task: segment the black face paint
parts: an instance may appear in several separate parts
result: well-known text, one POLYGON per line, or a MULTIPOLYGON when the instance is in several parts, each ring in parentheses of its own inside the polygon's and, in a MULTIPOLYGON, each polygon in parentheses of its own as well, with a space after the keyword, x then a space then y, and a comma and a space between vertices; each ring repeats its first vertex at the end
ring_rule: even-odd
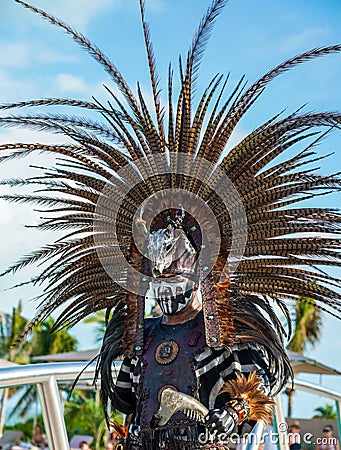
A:
POLYGON ((186 307, 193 297, 194 291, 194 282, 187 279, 176 277, 171 277, 169 280, 164 278, 151 282, 149 288, 147 295, 149 299, 156 300, 164 314, 169 316, 178 314, 186 307))

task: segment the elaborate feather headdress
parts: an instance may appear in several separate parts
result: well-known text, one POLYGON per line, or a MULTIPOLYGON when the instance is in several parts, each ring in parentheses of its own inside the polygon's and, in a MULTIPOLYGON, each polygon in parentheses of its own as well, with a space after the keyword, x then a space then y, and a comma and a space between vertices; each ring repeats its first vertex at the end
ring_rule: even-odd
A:
POLYGON ((119 354, 128 355, 141 352, 143 343, 144 298, 150 275, 147 269, 148 259, 140 225, 150 234, 160 229, 180 230, 198 254, 198 268, 202 291, 207 344, 213 346, 228 345, 240 339, 247 338, 261 343, 272 342, 272 359, 276 360, 275 337, 267 326, 270 319, 279 334, 285 333, 272 302, 289 318, 285 301, 312 298, 313 306, 338 317, 341 305, 336 279, 322 271, 318 266, 340 266, 339 242, 340 216, 336 210, 295 205, 322 193, 341 189, 338 175, 320 176, 306 165, 319 159, 312 148, 321 138, 315 128, 339 128, 341 113, 305 113, 299 110, 287 116, 279 114, 259 125, 226 154, 225 149, 238 122, 258 98, 272 79, 297 65, 317 57, 341 51, 341 45, 314 49, 288 60, 271 70, 249 87, 243 79, 226 95, 228 77, 216 75, 202 94, 197 107, 193 106, 193 88, 202 56, 214 22, 227 0, 214 0, 203 17, 195 34, 184 64, 180 63, 180 88, 176 98, 173 89, 173 71, 170 65, 168 80, 168 104, 163 106, 148 25, 145 20, 144 1, 139 1, 152 88, 153 110, 149 109, 139 86, 135 95, 115 65, 93 44, 66 24, 45 12, 20 0, 14 0, 67 32, 101 64, 122 93, 123 100, 107 88, 110 101, 106 104, 61 98, 43 99, 4 105, 2 109, 55 105, 72 106, 99 113, 101 121, 67 115, 14 115, 0 118, 0 126, 18 125, 53 131, 71 138, 73 143, 58 145, 16 143, 1 146, 3 161, 41 151, 61 155, 65 161, 34 178, 8 180, 10 186, 36 186, 46 194, 6 195, 8 201, 33 203, 46 207, 49 215, 36 227, 41 230, 63 230, 64 237, 23 258, 4 272, 14 272, 30 263, 51 262, 33 281, 34 285, 47 283, 37 315, 28 325, 26 333, 60 307, 64 307, 54 328, 75 324, 90 314, 103 309, 113 313, 107 335, 112 351, 105 356, 110 361, 119 354), (274 160, 296 144, 305 141, 309 142, 304 150, 293 156, 271 165, 274 160), (181 207, 186 211, 179 221, 181 207), (261 323, 260 316, 269 318, 261 323))

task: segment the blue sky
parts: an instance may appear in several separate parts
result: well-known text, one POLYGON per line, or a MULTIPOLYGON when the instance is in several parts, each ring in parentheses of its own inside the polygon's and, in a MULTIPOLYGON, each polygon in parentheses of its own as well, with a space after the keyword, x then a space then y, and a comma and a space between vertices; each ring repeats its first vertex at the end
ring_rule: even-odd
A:
MULTIPOLYGON (((197 86, 200 93, 216 73, 231 73, 230 90, 244 73, 250 83, 285 59, 312 48, 341 42, 341 0, 288 0, 284 1, 262 0, 231 0, 218 20, 204 57, 197 86)), ((103 83, 111 87, 111 82, 100 66, 65 34, 10 0, 2 0, 0 6, 1 21, 0 36, 0 103, 47 97, 70 97, 90 100, 93 95, 102 100, 106 98, 103 83)), ((40 0, 31 2, 59 17, 85 34, 104 51, 119 68, 133 89, 140 80, 144 93, 149 91, 146 61, 136 0, 96 0, 40 0)), ((306 111, 339 110, 341 103, 341 53, 306 63, 272 82, 252 110, 247 114, 234 135, 233 142, 285 107, 289 113, 307 102, 306 111)), ((164 87, 169 61, 177 68, 178 54, 186 52, 199 19, 209 4, 208 0, 145 0, 161 79, 164 87)), ((0 200, 1 253, 0 270, 23 254, 46 242, 46 235, 23 228, 23 224, 33 224, 37 217, 30 207, 4 204, 0 200)), ((308 355, 341 370, 341 354, 340 323, 335 319, 324 317, 322 339, 317 348, 309 351, 308 355)), ((0 144, 6 142, 64 142, 60 137, 19 129, 0 129, 0 144)), ((333 156, 321 163, 321 174, 339 171, 341 134, 340 130, 324 141, 318 150, 320 154, 335 152, 333 156)), ((40 293, 26 288, 21 290, 1 292, 0 310, 9 312, 21 297, 24 301, 24 312, 27 317, 33 316, 35 304, 26 300, 40 293)), ((48 164, 49 158, 36 157, 0 166, 0 178, 23 176, 34 173, 29 164, 48 164)), ((310 416, 313 408, 323 403, 323 399, 311 399, 301 393, 295 404, 295 415, 310 416)), ((93 336, 83 324, 74 330, 82 348, 94 347, 93 336)), ((335 207, 340 204, 340 198, 335 195, 317 200, 315 204, 335 207)), ((341 385, 337 377, 324 376, 323 383, 336 390, 341 385)), ((11 276, 0 280, 0 289, 5 289, 13 283, 11 276)), ((33 275, 30 267, 21 275, 15 278, 15 282, 33 275)), ((318 378, 302 377, 318 382, 318 378)), ((335 277, 341 275, 334 270, 335 277)))

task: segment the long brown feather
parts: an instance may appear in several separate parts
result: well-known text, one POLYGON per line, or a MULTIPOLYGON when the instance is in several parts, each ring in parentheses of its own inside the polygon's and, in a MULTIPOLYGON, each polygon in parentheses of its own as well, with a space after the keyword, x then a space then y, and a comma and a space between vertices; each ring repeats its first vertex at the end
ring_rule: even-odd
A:
MULTIPOLYGON (((14 272, 30 264, 48 263, 31 282, 48 286, 41 297, 39 310, 29 329, 58 307, 62 308, 57 325, 72 324, 99 308, 123 308, 119 319, 126 323, 122 352, 131 353, 137 323, 135 315, 140 310, 134 295, 124 295, 124 289, 113 281, 104 269, 121 271, 121 279, 128 282, 119 257, 119 249, 128 260, 130 255, 137 265, 141 262, 133 247, 132 224, 135 213, 144 200, 165 189, 184 189, 189 193, 198 195, 214 213, 221 235, 220 254, 212 274, 203 283, 204 296, 214 297, 214 310, 219 318, 218 337, 225 346, 239 339, 251 339, 266 347, 266 329, 272 326, 283 336, 285 332, 265 298, 272 299, 285 312, 283 301, 298 300, 301 294, 313 298, 317 307, 339 318, 341 301, 335 278, 320 271, 319 266, 339 267, 341 263, 339 250, 340 216, 338 212, 327 208, 298 207, 298 203, 340 190, 340 175, 321 176, 311 165, 322 159, 312 150, 326 134, 340 128, 341 114, 336 112, 302 112, 301 108, 289 115, 277 114, 255 128, 225 155, 225 149, 236 126, 272 79, 295 66, 311 59, 341 51, 341 45, 315 49, 284 61, 247 88, 244 76, 226 96, 227 78, 221 86, 221 76, 215 76, 199 98, 197 109, 193 108, 195 82, 202 56, 214 23, 226 1, 214 0, 201 21, 180 71, 180 87, 176 98, 173 88, 171 66, 168 77, 168 130, 164 130, 163 111, 149 27, 145 19, 144 2, 139 0, 154 106, 151 112, 140 88, 135 96, 114 64, 83 36, 61 21, 22 0, 14 0, 65 31, 103 65, 123 94, 123 101, 107 87, 110 101, 106 104, 69 99, 40 99, 3 105, 0 109, 47 106, 63 106, 78 107, 101 115, 101 120, 64 114, 15 115, 0 118, 0 126, 21 126, 50 131, 66 136, 72 143, 60 145, 18 143, 0 145, 0 163, 42 152, 56 155, 58 159, 53 167, 37 168, 41 175, 29 180, 11 179, 6 182, 16 193, 2 197, 9 201, 34 204, 42 215, 37 230, 57 230, 63 235, 59 240, 22 258, 4 273, 14 272), (233 273, 225 266, 234 236, 241 237, 244 231, 247 235, 245 250, 241 262, 233 273), (216 191, 224 188, 224 179, 226 175, 238 191, 238 200, 230 195, 226 206, 216 191), (251 312, 253 305, 272 317, 271 323, 256 326, 251 312), (306 147, 295 154, 288 153, 305 142, 306 147), (231 212, 236 212, 235 229, 232 229, 231 212), (116 217, 115 234, 112 229, 112 218, 116 217), (322 127, 328 131, 316 135, 322 127), (189 156, 184 165, 180 159, 189 156)), ((289 373, 275 335, 270 336, 274 344, 268 351, 279 373, 289 373)), ((211 225, 203 220, 203 231, 209 234, 211 225)))

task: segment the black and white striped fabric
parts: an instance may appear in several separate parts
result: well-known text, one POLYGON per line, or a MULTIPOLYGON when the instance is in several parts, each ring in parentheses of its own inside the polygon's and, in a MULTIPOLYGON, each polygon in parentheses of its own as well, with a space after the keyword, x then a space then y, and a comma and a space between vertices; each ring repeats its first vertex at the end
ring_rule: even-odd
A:
MULTIPOLYGON (((199 399, 208 409, 219 408, 229 400, 219 393, 225 381, 235 378, 236 374, 250 373, 255 371, 263 377, 264 381, 264 390, 266 394, 270 394, 270 385, 267 373, 269 366, 267 357, 265 351, 261 346, 248 343, 249 344, 237 344, 229 348, 211 348, 205 345, 202 350, 193 356, 193 366, 195 373, 198 387, 199 399)), ((137 397, 144 364, 143 357, 125 358, 123 362, 119 373, 117 379, 114 397, 112 401, 114 407, 125 414, 135 413, 137 397)), ((145 327, 150 331, 154 328, 153 327, 145 327)), ((158 319, 147 319, 153 321, 158 319)))

